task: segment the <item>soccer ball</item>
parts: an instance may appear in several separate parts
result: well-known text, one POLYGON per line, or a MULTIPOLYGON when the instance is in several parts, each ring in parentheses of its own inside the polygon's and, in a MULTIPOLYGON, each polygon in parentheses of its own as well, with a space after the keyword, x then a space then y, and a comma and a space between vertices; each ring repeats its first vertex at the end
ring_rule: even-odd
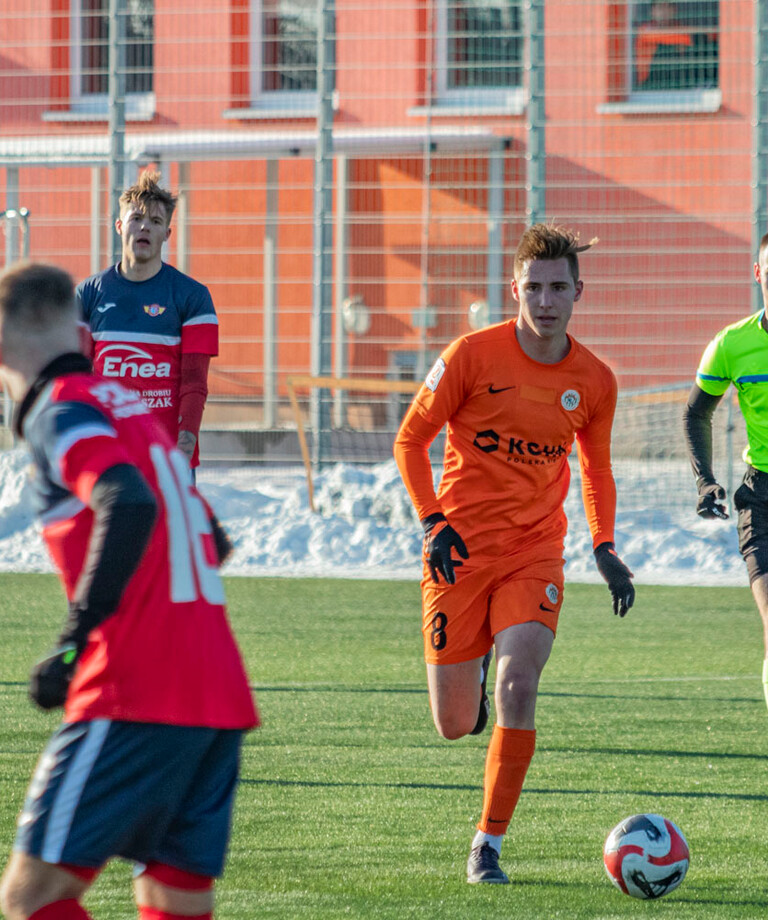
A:
POLYGON ((683 833, 673 822, 657 814, 638 814, 625 819, 613 829, 606 840, 603 856, 606 872, 614 885, 626 894, 639 899, 654 899, 662 897, 675 889, 682 883, 689 865, 689 849, 683 833))

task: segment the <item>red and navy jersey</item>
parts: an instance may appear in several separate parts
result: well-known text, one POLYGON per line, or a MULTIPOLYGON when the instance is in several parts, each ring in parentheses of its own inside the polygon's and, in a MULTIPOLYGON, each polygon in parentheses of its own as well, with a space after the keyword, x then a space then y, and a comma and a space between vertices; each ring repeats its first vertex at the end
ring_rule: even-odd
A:
POLYGON ((210 294, 206 287, 164 262, 159 272, 145 282, 134 282, 122 277, 117 264, 81 282, 75 290, 81 307, 83 320, 90 330, 94 370, 106 377, 116 379, 140 391, 146 403, 176 443, 179 431, 179 402, 181 354, 197 353, 213 356, 218 355, 218 321, 210 294))
POLYGON ((143 474, 158 502, 159 516, 146 551, 116 611, 89 634, 66 700, 66 721, 106 719, 221 728, 249 728, 259 723, 240 654, 228 623, 208 507, 190 481, 188 462, 151 415, 138 393, 114 381, 88 373, 69 373, 46 382, 21 420, 21 431, 31 450, 35 471, 31 486, 45 541, 71 601, 85 564, 94 520, 89 501, 94 484, 107 469, 119 464, 132 464, 143 474))

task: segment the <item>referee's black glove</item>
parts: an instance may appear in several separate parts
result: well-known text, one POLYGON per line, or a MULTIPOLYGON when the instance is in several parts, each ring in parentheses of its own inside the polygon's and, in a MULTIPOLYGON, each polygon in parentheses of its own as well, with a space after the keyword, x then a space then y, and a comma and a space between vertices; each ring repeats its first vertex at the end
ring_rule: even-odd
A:
POLYGON ((616 553, 612 542, 604 542, 594 549, 594 553, 598 570, 608 585, 613 599, 613 612, 621 617, 625 616, 627 612, 633 605, 635 597, 635 589, 631 581, 633 574, 621 560, 616 553))
POLYGON ((443 513, 435 513, 422 519, 421 523, 425 533, 424 542, 424 554, 427 567, 434 582, 439 583, 440 574, 448 584, 455 584, 455 577, 454 568, 462 566, 462 562, 452 558, 452 549, 454 549, 462 559, 469 559, 469 554, 461 537, 448 523, 443 513))
POLYGON ((40 708, 47 710, 63 706, 76 665, 81 650, 75 642, 65 641, 33 666, 30 677, 29 696, 40 708))
POLYGON ((700 517, 710 519, 728 519, 729 516, 723 503, 726 497, 726 491, 722 486, 715 482, 700 485, 698 490, 697 513, 700 517))

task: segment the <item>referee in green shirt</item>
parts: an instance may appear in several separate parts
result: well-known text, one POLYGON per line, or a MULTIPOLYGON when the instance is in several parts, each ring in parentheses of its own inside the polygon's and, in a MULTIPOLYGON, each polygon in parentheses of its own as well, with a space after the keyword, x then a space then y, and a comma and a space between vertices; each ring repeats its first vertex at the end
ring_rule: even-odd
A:
POLYGON ((764 309, 722 329, 705 349, 684 412, 684 426, 687 446, 698 489, 697 512, 701 517, 726 519, 728 515, 724 503, 727 494, 714 475, 712 459, 712 417, 716 407, 732 383, 736 388, 740 407, 745 420, 748 444, 743 453, 747 468, 742 483, 733 495, 733 505, 738 513, 739 548, 747 567, 751 589, 763 622, 764 640, 763 688, 768 705, 768 322, 765 317, 768 304, 768 233, 761 240, 754 276, 762 291, 764 309))

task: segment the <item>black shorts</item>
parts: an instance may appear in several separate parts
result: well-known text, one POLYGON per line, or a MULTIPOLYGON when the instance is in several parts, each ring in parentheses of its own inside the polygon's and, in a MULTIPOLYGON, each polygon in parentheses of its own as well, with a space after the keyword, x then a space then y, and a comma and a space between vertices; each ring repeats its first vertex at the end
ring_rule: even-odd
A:
POLYGON ((738 512, 738 527, 739 549, 746 563, 750 584, 757 578, 768 573, 768 474, 749 466, 741 484, 734 494, 733 499, 734 506, 738 512))
POLYGON ((238 774, 242 731, 100 720, 61 724, 52 736, 36 768, 19 821, 15 848, 49 863, 99 868, 111 857, 120 856, 142 863, 156 861, 193 873, 216 878, 222 872, 229 837, 231 814, 238 774))

